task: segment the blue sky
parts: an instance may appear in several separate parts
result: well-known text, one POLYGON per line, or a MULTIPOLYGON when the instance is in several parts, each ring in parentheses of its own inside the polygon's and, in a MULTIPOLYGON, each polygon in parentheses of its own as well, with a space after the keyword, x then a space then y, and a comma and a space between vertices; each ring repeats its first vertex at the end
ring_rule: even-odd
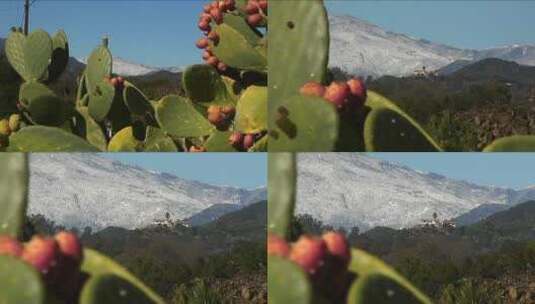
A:
POLYGON ((328 0, 326 2, 330 14, 339 15, 350 15, 361 18, 378 25, 390 31, 402 33, 412 36, 463 48, 474 48, 478 49, 513 44, 535 44, 535 1, 395 1, 350 1, 328 0))
MULTIPOLYGON (((207 1, 197 0, 163 1, 99 1, 36 0, 31 9, 30 29, 42 28, 52 33, 61 28, 67 32, 70 41, 71 53, 76 57, 86 57, 94 47, 100 43, 102 36, 109 35, 111 40, 110 47, 115 55, 127 60, 148 65, 161 67, 178 66, 182 67, 188 65, 201 62, 200 53, 195 46, 195 42, 202 34, 197 27, 198 16, 207 1)), ((5 37, 8 33, 11 26, 20 25, 22 20, 23 0, 0 0, 0 36, 5 37)))
POLYGON ((535 185, 535 153, 370 153, 369 156, 400 163, 414 169, 441 174, 453 178, 472 182, 483 185, 490 185, 515 188, 516 189, 525 187, 535 185))
POLYGON ((267 158, 265 153, 103 153, 102 156, 120 161, 125 163, 139 166, 147 169, 170 173, 183 178, 204 182, 215 185, 226 185, 244 188, 255 188, 261 186, 267 186, 267 158))

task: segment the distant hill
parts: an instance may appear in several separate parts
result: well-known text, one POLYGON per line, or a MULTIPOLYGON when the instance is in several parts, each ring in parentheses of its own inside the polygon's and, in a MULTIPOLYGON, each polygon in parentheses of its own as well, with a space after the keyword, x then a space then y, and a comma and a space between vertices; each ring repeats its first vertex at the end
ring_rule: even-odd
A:
POLYGON ((488 217, 496 213, 506 210, 511 207, 507 205, 497 204, 483 204, 466 213, 461 215, 457 217, 453 220, 457 226, 464 226, 476 223, 487 218, 488 217))

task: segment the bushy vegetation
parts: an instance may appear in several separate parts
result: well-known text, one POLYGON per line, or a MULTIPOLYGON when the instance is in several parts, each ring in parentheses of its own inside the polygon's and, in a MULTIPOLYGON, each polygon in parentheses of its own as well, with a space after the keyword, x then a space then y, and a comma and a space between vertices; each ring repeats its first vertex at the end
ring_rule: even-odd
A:
MULTIPOLYGON (((535 238, 531 232, 535 206, 535 202, 526 202, 510 209, 496 214, 480 222, 467 226, 463 226, 449 232, 419 228, 397 230, 378 226, 361 234, 358 228, 337 230, 346 233, 351 244, 375 254, 387 261, 416 286, 441 304, 466 303, 517 303, 506 294, 509 289, 517 289, 524 284, 516 281, 519 277, 528 282, 535 280, 535 238)), ((336 229, 308 215, 297 215, 292 222, 292 238, 297 239, 301 234, 320 233, 336 229)))

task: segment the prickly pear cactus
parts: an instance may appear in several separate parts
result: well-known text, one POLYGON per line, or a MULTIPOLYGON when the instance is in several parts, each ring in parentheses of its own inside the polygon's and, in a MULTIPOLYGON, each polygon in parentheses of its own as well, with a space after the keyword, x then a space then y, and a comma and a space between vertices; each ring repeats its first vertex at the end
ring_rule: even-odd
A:
POLYGON ((297 175, 295 155, 290 153, 271 153, 269 157, 269 188, 268 197, 269 201, 268 212, 268 291, 270 304, 289 303, 373 303, 377 304, 392 303, 416 303, 431 304, 430 299, 394 270, 379 259, 359 249, 350 248, 344 235, 334 232, 327 232, 321 236, 303 235, 292 245, 286 239, 290 234, 290 223, 294 213, 297 175))
MULTIPOLYGON (((352 151, 385 152, 438 152, 443 150, 416 121, 408 115, 393 102, 375 92, 368 91, 363 80, 358 78, 343 82, 331 81, 328 69, 329 53, 329 26, 327 12, 322 0, 306 0, 304 1, 273 1, 270 6, 272 13, 269 59, 269 106, 268 115, 270 151, 277 152, 352 151)), ((496 142, 485 151, 534 151, 533 145, 528 138, 516 138, 496 142)))
POLYGON ((25 154, 18 153, 0 155, 0 163, 4 169, 0 179, 0 187, 3 195, 0 216, 0 282, 2 289, 0 296, 0 303, 23 303, 27 304, 62 303, 78 303, 82 304, 99 303, 132 303, 163 304, 164 300, 141 281, 113 260, 93 250, 83 247, 76 235, 70 232, 60 232, 53 236, 33 236, 31 240, 24 244, 17 239, 21 237, 26 215, 26 202, 28 190, 28 162, 25 154))
POLYGON ((203 10, 201 29, 210 29, 205 38, 203 48, 206 64, 189 66, 182 74, 182 85, 186 96, 171 95, 162 97, 157 101, 149 100, 143 92, 132 83, 120 76, 113 74, 113 58, 107 38, 90 53, 85 70, 79 77, 75 100, 66 100, 47 86, 59 78, 66 68, 69 57, 69 45, 66 33, 60 30, 52 37, 43 30, 37 30, 25 37, 20 31, 13 31, 6 41, 6 53, 9 62, 25 82, 20 86, 19 97, 9 108, 18 110, 0 120, 0 149, 8 151, 37 152, 68 151, 133 151, 170 152, 267 151, 267 44, 265 38, 267 34, 267 0, 236 1, 232 0, 218 0, 206 5, 203 10), (7 122, 9 117, 14 115, 20 119, 17 128, 11 128, 7 122))

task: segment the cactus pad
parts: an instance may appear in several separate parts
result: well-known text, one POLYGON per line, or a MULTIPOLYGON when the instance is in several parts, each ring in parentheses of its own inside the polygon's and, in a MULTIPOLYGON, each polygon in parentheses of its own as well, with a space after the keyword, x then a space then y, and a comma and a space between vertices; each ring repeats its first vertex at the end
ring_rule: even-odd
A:
POLYGON ((270 30, 268 59, 269 65, 269 117, 270 129, 274 129, 278 109, 287 98, 298 94, 300 88, 309 81, 324 82, 327 69, 329 50, 329 34, 327 13, 321 0, 310 0, 308 1, 273 1, 269 2, 270 18, 270 30))
POLYGON ((31 81, 33 82, 27 82, 22 85, 19 92, 19 99, 29 113, 32 123, 51 126, 59 126, 66 120, 67 104, 46 86, 38 82, 31 81))
POLYGON ((124 86, 123 95, 123 99, 127 107, 133 115, 143 118, 147 116, 154 117, 154 109, 149 101, 145 95, 137 88, 129 82, 125 82, 124 86))
POLYGON ((107 46, 103 45, 97 48, 92 52, 87 61, 86 74, 86 84, 89 92, 91 93, 95 90, 97 85, 102 81, 111 76, 112 70, 112 56, 107 46))
POLYGON ((238 150, 229 143, 229 139, 232 133, 233 132, 222 132, 216 130, 208 139, 204 145, 208 153, 209 152, 238 152, 238 150))
MULTIPOLYGON (((332 151, 337 140, 338 126, 339 125, 338 114, 334 106, 323 99, 318 97, 304 96, 297 95, 293 97, 286 99, 286 102, 280 105, 278 109, 278 114, 270 131, 270 151, 278 152, 303 151, 313 152, 332 151)), ((268 106, 272 107, 271 102, 268 106)))
POLYGON ((155 127, 149 127, 147 128, 146 135, 143 152, 177 152, 177 148, 173 140, 168 136, 160 129, 155 127))
POLYGON ((274 256, 270 256, 268 266, 268 295, 269 293, 268 302, 270 304, 288 303, 303 304, 308 304, 313 303, 312 288, 306 273, 293 262, 274 256))
POLYGON ((108 114, 112 106, 116 92, 115 88, 111 84, 104 80, 102 80, 95 85, 93 90, 89 93, 89 113, 95 120, 99 122, 103 120, 108 114))
POLYGON ((25 213, 27 205, 27 195, 28 171, 27 156, 20 153, 5 153, 0 156, 0 166, 4 173, 0 175, 0 192, 2 204, 0 204, 0 234, 7 234, 16 238, 21 235, 25 219, 25 213))
POLYGON ((223 80, 214 67, 207 65, 194 65, 187 68, 182 77, 182 84, 188 98, 195 103, 207 103, 223 105, 231 104, 235 103, 232 97, 231 97, 223 80))
POLYGON ((23 79, 27 81, 37 81, 45 79, 49 76, 47 70, 53 53, 52 40, 48 33, 42 30, 37 30, 26 36, 18 32, 12 32, 8 38, 6 45, 6 54, 8 59, 12 66, 23 79))
POLYGON ((67 66, 69 61, 69 51, 68 40, 67 36, 63 30, 61 30, 56 33, 52 39, 52 44, 53 50, 50 64, 48 68, 48 77, 47 81, 51 82, 57 79, 63 72, 67 66))
POLYGON ((91 116, 88 111, 87 107, 79 107, 78 112, 79 116, 76 116, 77 120, 77 126, 80 128, 77 130, 77 134, 84 138, 91 144, 99 149, 99 150, 104 151, 107 149, 107 143, 106 138, 100 126, 91 116))
POLYGON ((142 142, 137 139, 134 135, 134 131, 133 127, 126 127, 115 134, 110 141, 108 147, 108 152, 136 152, 141 148, 142 142))
POLYGON ((498 139, 489 145, 484 149, 484 152, 531 152, 535 151, 535 136, 529 135, 515 135, 517 136, 512 136, 498 139))
MULTIPOLYGON (((82 264, 82 271, 94 276, 107 275, 113 275, 123 279, 144 293, 147 298, 151 299, 152 303, 156 303, 161 304, 166 303, 159 296, 142 282, 124 268, 111 259, 91 249, 84 249, 84 260, 82 264)), ((116 303, 113 301, 105 301, 99 303, 116 303)), ((133 304, 137 302, 129 302, 133 304)), ((85 290, 81 293, 87 292, 85 290)))
POLYGON ((10 143, 8 151, 15 152, 98 152, 98 149, 81 138, 77 136, 58 128, 41 126, 29 126, 23 128, 19 131, 14 133, 10 136, 10 143))
POLYGON ((353 284, 350 289, 348 303, 375 303, 379 304, 396 303, 414 303, 431 304, 430 299, 422 293, 393 269, 388 266, 379 259, 361 250, 354 249, 352 252, 352 257, 349 270, 358 275, 358 279, 353 284), (394 295, 388 293, 389 290, 395 293, 394 295), (381 287, 381 290, 376 289, 381 287))
POLYGON ((268 93, 266 87, 250 86, 244 92, 238 102, 236 109, 236 116, 235 127, 237 131, 247 134, 258 133, 267 129, 267 113, 268 103, 267 105, 268 93))
POLYGON ((0 294, 0 303, 6 303, 43 304, 45 303, 46 293, 44 285, 41 279, 41 275, 33 267, 17 258, 9 256, 0 256, 0 284, 2 287, 2 291, 0 294))
POLYGON ((159 101, 156 107, 156 118, 163 131, 173 137, 181 138, 182 137, 198 137, 210 135, 215 129, 195 108, 189 100, 176 95, 169 95, 159 101))
POLYGON ((291 220, 292 220, 295 203, 296 189, 296 182, 297 174, 295 154, 289 153, 268 153, 268 181, 270 186, 268 189, 268 201, 270 202, 268 206, 268 226, 269 232, 273 233, 285 238, 289 232, 291 220))
POLYGON ((386 152, 401 152, 405 151, 416 152, 434 152, 441 151, 440 147, 433 140, 422 128, 422 127, 400 109, 393 103, 384 97, 374 92, 369 91, 366 105, 370 107, 371 111, 367 117, 364 126, 364 139, 366 151, 373 152, 377 151, 386 152))

